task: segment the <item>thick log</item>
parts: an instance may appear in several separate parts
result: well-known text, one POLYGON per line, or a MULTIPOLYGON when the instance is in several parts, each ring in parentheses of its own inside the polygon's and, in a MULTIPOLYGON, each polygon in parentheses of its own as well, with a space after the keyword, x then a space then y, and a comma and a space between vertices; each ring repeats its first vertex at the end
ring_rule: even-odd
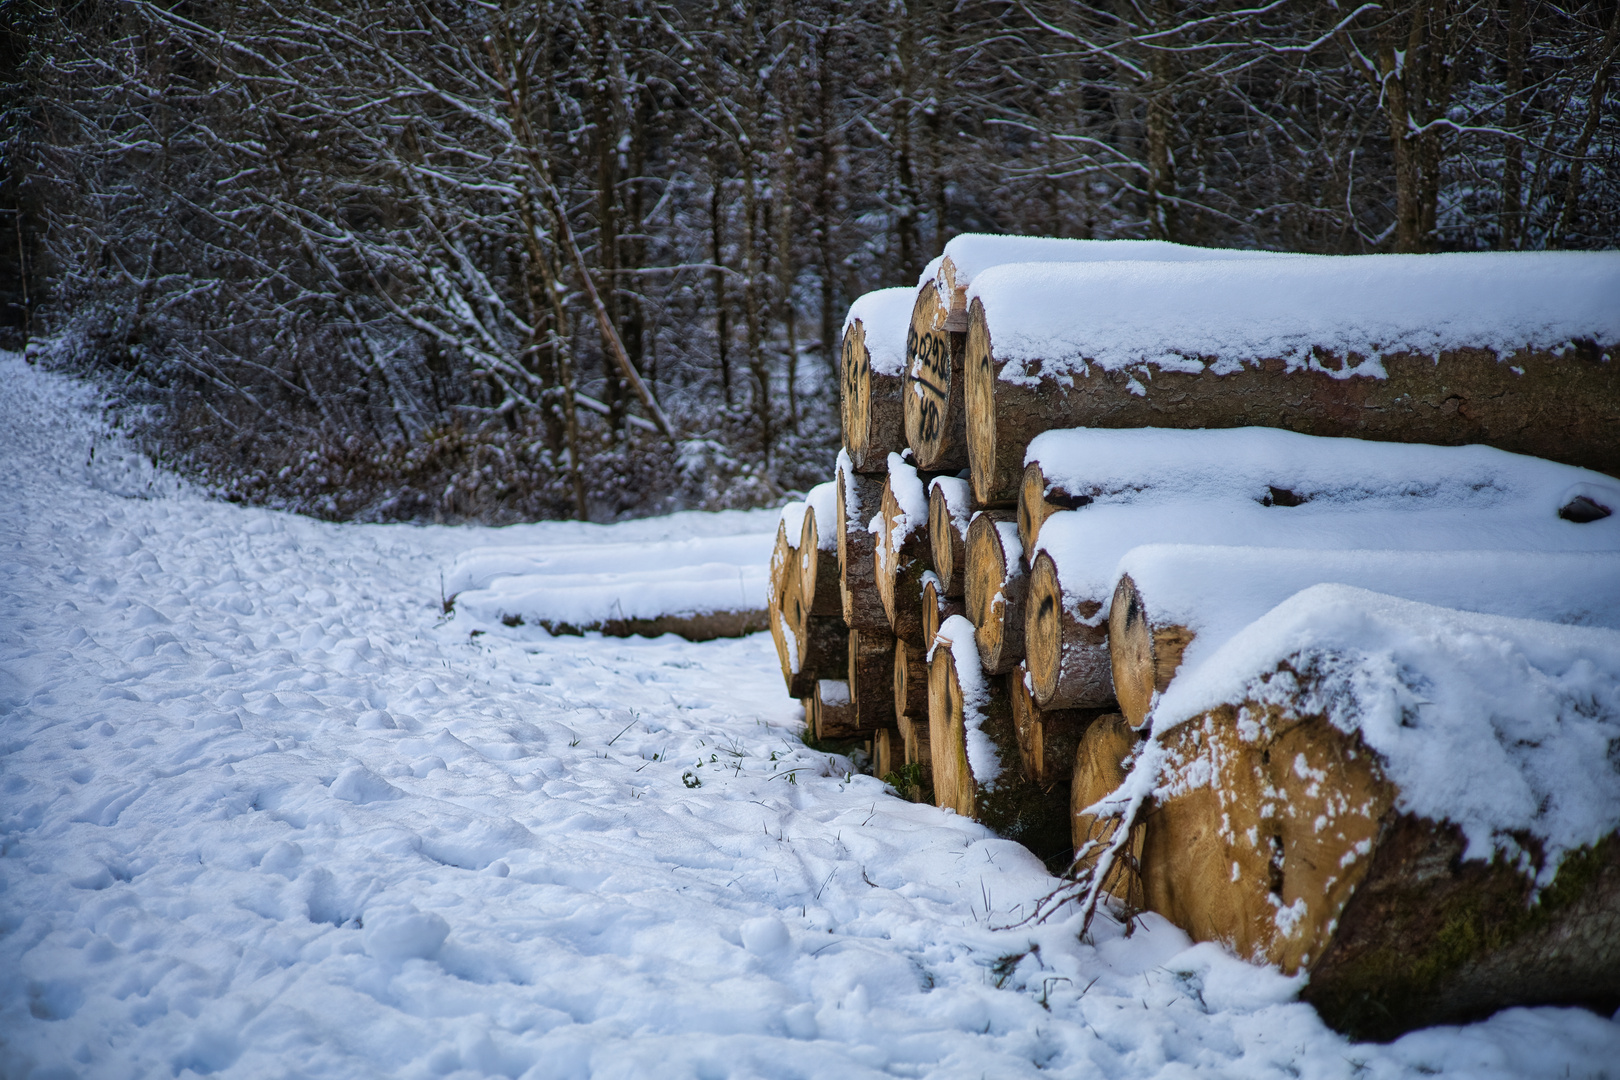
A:
POLYGON ((1107 627, 1098 619, 1102 604, 1093 597, 1065 597, 1054 556, 1043 550, 1034 561, 1026 603, 1025 648, 1031 688, 1036 704, 1045 709, 1108 707, 1114 697, 1107 627))
POLYGON ((776 541, 771 559, 767 595, 767 617, 785 686, 791 696, 804 700, 813 694, 813 677, 808 673, 800 676, 797 622, 789 623, 785 602, 790 593, 797 598, 800 594, 796 580, 798 565, 796 550, 787 538, 785 522, 779 522, 776 541))
POLYGON ((1017 508, 1018 534, 1026 552, 1033 552, 1036 548, 1040 527, 1048 517, 1059 511, 1077 509, 1092 501, 1091 495, 1070 493, 1063 484, 1047 480, 1039 461, 1032 461, 1025 467, 1020 486, 1017 508))
POLYGON ((906 288, 880 290, 860 297, 851 308, 842 339, 840 397, 845 449, 856 471, 881 474, 886 468, 887 455, 905 447, 905 410, 902 400, 906 346, 914 291, 906 288))
POLYGON ((940 627, 952 615, 966 614, 965 602, 960 599, 946 599, 941 589, 937 576, 924 575, 922 606, 924 622, 924 640, 930 648, 940 627))
POLYGON ((1004 511, 981 511, 973 516, 966 547, 965 595, 966 615, 976 628, 981 662, 989 674, 1005 674, 1024 658, 1024 611, 1028 581, 1013 515, 1004 511))
POLYGON ((903 726, 906 717, 925 718, 927 714, 928 692, 928 671, 925 648, 909 645, 902 640, 897 640, 894 652, 893 679, 894 709, 903 726))
POLYGON ((848 684, 841 680, 821 679, 814 684, 812 693, 806 700, 809 725, 813 737, 819 740, 847 738, 859 733, 854 718, 854 706, 849 693, 848 684))
POLYGON ((928 530, 934 568, 943 588, 943 596, 958 598, 963 595, 966 558, 965 551, 967 532, 971 516, 969 505, 967 481, 954 477, 938 477, 929 484, 929 507, 928 530))
POLYGON ((1566 853, 1552 882, 1541 887, 1511 858, 1465 859, 1466 843, 1457 827, 1404 813, 1375 753, 1322 717, 1253 701, 1219 707, 1172 729, 1162 741, 1166 751, 1163 797, 1147 819, 1142 864, 1146 903, 1200 940, 1219 940, 1247 959, 1310 975, 1304 995, 1330 1025, 1356 1038, 1388 1039, 1414 1027, 1471 1020, 1515 1004, 1593 1004, 1607 1012, 1620 1002, 1620 935, 1614 931, 1620 904, 1620 838, 1612 833, 1594 846, 1566 853))
POLYGON ((972 625, 963 617, 954 617, 943 626, 929 665, 929 723, 936 804, 980 821, 1002 836, 1022 843, 1043 860, 1066 856, 1070 846, 1066 786, 1032 784, 1022 774, 1007 677, 987 676, 979 666, 972 625))
POLYGON ((917 646, 925 645, 922 603, 922 580, 931 570, 930 548, 922 483, 915 469, 895 455, 891 458, 889 473, 884 483, 880 506, 880 529, 874 549, 874 578, 889 627, 897 637, 917 646))
POLYGON ((935 802, 933 782, 933 764, 928 717, 926 711, 917 717, 901 716, 897 725, 904 747, 904 762, 914 780, 909 789, 901 793, 913 802, 935 802))
POLYGON ((837 616, 807 615, 796 632, 799 645, 798 670, 820 680, 842 678, 848 666, 847 655, 848 629, 837 616))
MULTIPOLYGON (((1620 329, 1592 294, 1620 289, 1620 259, 1569 258, 1467 263, 1492 255, 1372 256, 1350 260, 1299 260, 1229 263, 1168 267, 1139 264, 1130 275, 1079 264, 1037 278, 1004 266, 980 278, 970 305, 964 372, 970 480, 975 506, 1013 505, 1021 484, 1026 446, 1038 433, 1055 428, 1222 428, 1259 425, 1318 435, 1446 445, 1481 444, 1619 475, 1620 329), (1414 324, 1399 331, 1410 340, 1431 340, 1436 326, 1455 342, 1470 320, 1481 321, 1481 345, 1504 333, 1497 312, 1481 313, 1465 287, 1471 266, 1523 267, 1516 278, 1529 321, 1575 328, 1567 341, 1482 347, 1393 348, 1370 362, 1358 352, 1356 320, 1373 295, 1396 294, 1389 306, 1414 324), (1241 357, 1200 347, 1208 295, 1226 295, 1243 278, 1253 279, 1257 333, 1275 332, 1277 320, 1298 320, 1288 355, 1241 357), (1047 336, 1050 354, 1007 359, 996 351, 998 336, 1027 340, 1030 309, 1063 312, 1072 328, 1047 336), (1422 309, 1397 297, 1404 282, 1418 296, 1435 291, 1414 283, 1427 271, 1453 295, 1422 309), (1126 315, 1102 308, 1126 281, 1137 287, 1126 315), (1302 287, 1313 289, 1315 308, 1290 311, 1286 306, 1302 287), (1160 326, 1188 336, 1180 344, 1160 326), (1088 322, 1113 328, 1088 334, 1088 322), (1140 361, 1123 356, 1124 340, 1140 361)), ((1511 273, 1495 273, 1498 295, 1511 273)))
MULTIPOLYGON (((1119 788, 1128 773, 1128 760, 1138 744, 1137 735, 1117 712, 1098 716, 1085 730, 1076 748, 1071 787, 1072 843, 1081 869, 1092 867, 1101 853, 1111 842, 1120 823, 1117 819, 1088 814, 1087 809, 1119 788)), ((1104 889, 1141 907, 1142 899, 1139 872, 1144 829, 1138 826, 1129 846, 1130 858, 1116 862, 1104 889)))
POLYGON ((842 612, 846 624, 853 629, 889 631, 889 623, 875 580, 875 538, 869 527, 872 519, 881 508, 883 480, 865 476, 855 471, 847 456, 840 453, 836 481, 837 554, 842 612))
POLYGON ((869 734, 895 723, 893 695, 893 657, 895 638, 885 630, 864 630, 851 628, 848 633, 847 656, 847 678, 855 711, 854 721, 861 731, 869 734))
POLYGON ((812 489, 805 513, 797 550, 799 562, 799 581, 803 602, 814 616, 843 616, 837 557, 836 514, 836 498, 833 482, 812 489))
POLYGON ((1061 786, 1066 790, 1071 777, 1078 745, 1086 729, 1104 710, 1055 709, 1045 711, 1037 705, 1030 691, 1025 666, 1021 664, 1008 675, 1015 731, 1024 779, 1043 787, 1061 786))
POLYGON ((939 291, 931 281, 917 291, 907 342, 904 383, 902 390, 906 439, 921 469, 939 472, 955 472, 967 466, 965 420, 961 392, 965 334, 946 325, 948 310, 941 300, 939 291))

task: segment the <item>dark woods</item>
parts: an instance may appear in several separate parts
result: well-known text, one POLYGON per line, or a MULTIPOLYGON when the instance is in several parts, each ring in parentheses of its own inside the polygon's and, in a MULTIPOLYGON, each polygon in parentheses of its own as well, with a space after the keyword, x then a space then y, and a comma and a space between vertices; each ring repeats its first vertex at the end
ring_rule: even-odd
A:
POLYGON ((752 505, 827 475, 836 439, 836 362, 845 306, 868 288, 909 283, 950 236, 969 229, 1338 252, 1613 246, 1620 232, 1620 27, 1616 3, 1465 2, 985 2, 547 3, 523 6, 428 0, 207 0, 44 4, 2 3, 6 166, 0 272, 9 329, 38 359, 88 370, 117 393, 121 413, 160 455, 231 497, 339 517, 510 520, 752 505))

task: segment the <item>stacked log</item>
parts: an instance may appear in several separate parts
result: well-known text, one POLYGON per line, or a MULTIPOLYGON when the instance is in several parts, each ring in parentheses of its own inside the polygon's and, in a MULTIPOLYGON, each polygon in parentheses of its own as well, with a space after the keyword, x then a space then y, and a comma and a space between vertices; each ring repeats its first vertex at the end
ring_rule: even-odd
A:
POLYGON ((889 468, 882 492, 877 527, 874 576, 878 593, 890 628, 896 637, 918 647, 925 647, 922 584, 924 576, 933 574, 928 526, 928 505, 922 480, 916 469, 898 453, 889 457, 889 468))
POLYGON ((849 310, 842 337, 840 395, 845 450, 856 470, 881 473, 889 454, 905 449, 905 419, 901 393, 905 361, 906 328, 914 304, 915 290, 897 287, 864 294, 849 310))
POLYGON ((953 599, 962 597, 965 583, 967 532, 971 517, 967 482, 957 477, 937 477, 929 484, 928 531, 931 554, 940 585, 939 596, 953 599))
POLYGON ((967 342, 963 370, 970 482, 976 506, 1012 506, 1018 498, 1027 444, 1041 431, 1078 426, 1212 428, 1263 424, 1312 434, 1449 445, 1480 443, 1620 475, 1620 365, 1610 359, 1620 347, 1620 253, 1551 253, 1533 256, 1476 254, 1121 265, 997 266, 979 275, 969 290, 967 342))
POLYGON ((967 545, 964 596, 967 615, 977 629, 978 648, 984 669, 993 674, 1006 674, 1024 658, 1024 611, 1028 582, 1015 523, 1006 511, 982 511, 974 515, 970 525, 967 545))

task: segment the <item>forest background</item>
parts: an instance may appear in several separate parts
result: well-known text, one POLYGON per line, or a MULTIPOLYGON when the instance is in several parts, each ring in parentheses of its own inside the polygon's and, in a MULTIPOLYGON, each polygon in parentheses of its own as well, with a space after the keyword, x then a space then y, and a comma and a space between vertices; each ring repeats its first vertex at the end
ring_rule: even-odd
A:
POLYGON ((980 230, 1334 253, 1615 247, 1620 230, 1620 4, 1502 0, 1050 2, 1046 0, 766 0, 747 2, 356 0, 0 0, 0 225, 4 344, 102 382, 119 420, 152 454, 228 498, 345 519, 510 521, 571 516, 598 518, 761 504, 826 477, 837 447, 838 347, 846 305, 869 288, 908 284, 953 234, 980 230))

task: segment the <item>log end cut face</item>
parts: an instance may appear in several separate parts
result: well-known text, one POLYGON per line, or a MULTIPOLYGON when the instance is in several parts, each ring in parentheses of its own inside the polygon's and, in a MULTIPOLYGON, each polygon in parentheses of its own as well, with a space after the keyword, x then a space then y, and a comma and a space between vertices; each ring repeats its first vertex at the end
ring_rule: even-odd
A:
POLYGON ((1155 689, 1155 662, 1153 637, 1142 599, 1130 577, 1126 574, 1118 583, 1113 598, 1108 621, 1109 649, 1115 695, 1123 714, 1132 727, 1139 728, 1146 722, 1155 689))
POLYGON ((950 647, 937 647, 929 667, 929 739, 933 762, 933 777, 936 805, 953 809, 962 817, 975 817, 975 786, 966 751, 965 706, 961 684, 950 647))
POLYGON ((994 505, 1000 502, 1000 493, 995 490, 995 476, 997 437, 995 408, 996 370, 992 344, 982 304, 975 299, 970 309, 964 360, 966 435, 972 497, 977 505, 994 505))
POLYGON ((920 290, 908 332, 907 353, 903 388, 905 433, 921 468, 934 468, 950 454, 950 399, 952 388, 952 350, 949 332, 944 328, 946 312, 939 301, 938 291, 930 285, 920 290))
POLYGON ((843 337, 841 355, 841 410, 845 445, 853 461, 864 461, 869 448, 872 399, 872 370, 869 351, 865 342, 864 322, 856 318, 848 328, 843 337))
POLYGON ((1200 940, 1220 940, 1243 958, 1276 965, 1289 974, 1308 968, 1327 951, 1342 912, 1368 871, 1385 817, 1394 804, 1395 790, 1359 737, 1344 734, 1320 716, 1298 717, 1275 705, 1222 706, 1179 725, 1163 737, 1167 757, 1157 805, 1147 821, 1142 862, 1146 903, 1200 940))
POLYGON ((1063 634, 1063 595, 1055 564, 1049 553, 1042 552, 1037 558, 1032 571, 1027 606, 1025 644, 1027 665, 1036 702, 1051 701, 1056 696, 1062 670, 1063 634))

